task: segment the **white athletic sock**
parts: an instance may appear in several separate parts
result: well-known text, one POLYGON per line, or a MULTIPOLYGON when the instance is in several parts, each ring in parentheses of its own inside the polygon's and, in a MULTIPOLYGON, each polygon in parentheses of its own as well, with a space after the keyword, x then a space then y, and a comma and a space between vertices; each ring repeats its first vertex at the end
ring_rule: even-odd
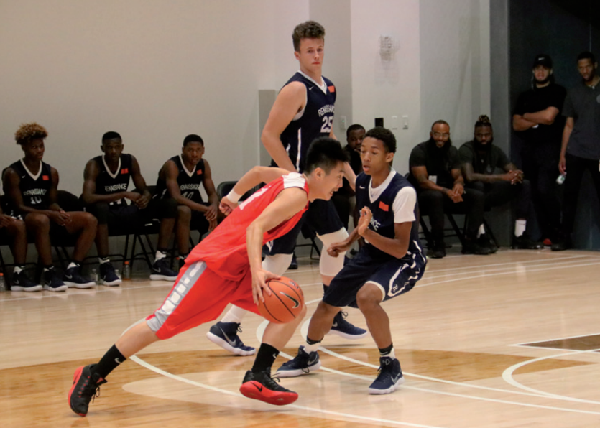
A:
POLYGON ((247 311, 241 308, 234 305, 230 308, 230 309, 221 320, 221 322, 230 322, 241 323, 242 319, 243 319, 247 312, 247 311))
POLYGON ((23 270, 22 266, 16 265, 18 266, 15 266, 13 270, 13 274, 18 274, 23 270))
POLYGON ((155 261, 155 262, 160 260, 166 257, 166 253, 163 252, 159 250, 156 252, 155 261))
POLYGON ((521 237, 525 231, 526 229, 526 220, 516 220, 515 223, 514 233, 515 237, 521 237))
POLYGON ((110 263, 110 261, 109 257, 103 258, 100 257, 98 258, 99 264, 110 263))
POLYGON ((317 343, 312 345, 306 344, 304 346, 306 352, 309 353, 317 351, 320 345, 320 343, 317 343))
POLYGON ((485 234, 485 228, 483 224, 481 224, 479 228, 478 235, 477 233, 477 237, 478 239, 481 235, 485 234))
POLYGON ((388 353, 384 355, 381 355, 381 352, 380 355, 382 357, 388 357, 393 359, 397 358, 395 356, 394 348, 392 347, 391 351, 388 353))
POLYGON ((71 269, 70 268, 78 266, 75 262, 70 262, 67 268, 67 269, 71 269))

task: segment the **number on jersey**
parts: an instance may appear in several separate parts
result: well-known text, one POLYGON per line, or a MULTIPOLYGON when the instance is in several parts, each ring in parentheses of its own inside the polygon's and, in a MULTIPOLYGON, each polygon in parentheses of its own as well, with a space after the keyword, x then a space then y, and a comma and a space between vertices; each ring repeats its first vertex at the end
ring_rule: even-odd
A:
POLYGON ((324 116, 323 119, 323 124, 320 130, 321 134, 330 134, 332 129, 334 116, 324 116))

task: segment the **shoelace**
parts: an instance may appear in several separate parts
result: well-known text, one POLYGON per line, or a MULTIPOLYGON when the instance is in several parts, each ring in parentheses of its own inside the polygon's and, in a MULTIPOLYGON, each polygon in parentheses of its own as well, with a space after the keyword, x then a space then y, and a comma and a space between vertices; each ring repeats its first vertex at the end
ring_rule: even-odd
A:
POLYGON ((83 389, 81 393, 82 396, 86 396, 91 397, 91 400, 94 401, 96 397, 100 397, 100 386, 108 381, 101 379, 97 382, 93 382, 91 379, 89 382, 83 389), (92 384, 96 384, 93 387, 92 384))

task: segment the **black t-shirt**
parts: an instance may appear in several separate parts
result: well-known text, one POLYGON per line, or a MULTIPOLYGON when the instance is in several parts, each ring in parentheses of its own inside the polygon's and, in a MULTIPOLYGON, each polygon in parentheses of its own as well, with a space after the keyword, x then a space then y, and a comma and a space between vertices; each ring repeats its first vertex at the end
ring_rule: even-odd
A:
POLYGON ((589 159, 600 159, 600 83, 593 88, 581 83, 581 84, 569 90, 566 97, 563 110, 563 116, 574 118, 574 126, 567 145, 567 153, 579 157, 589 159))
MULTIPOLYGON (((415 146, 411 152, 409 160, 409 166, 412 172, 412 167, 426 167, 429 176, 437 176, 436 184, 443 187, 452 188, 454 181, 451 171, 453 169, 460 169, 461 164, 457 149, 452 144, 450 140, 441 148, 437 147, 434 140, 430 139, 415 146)), ((415 182, 413 177, 411 177, 411 182, 415 182)))
POLYGON ((468 163, 472 165, 475 173, 489 175, 494 175, 498 169, 504 171, 504 167, 510 163, 510 161, 506 154, 497 146, 488 142, 488 146, 484 152, 480 153, 476 148, 474 141, 470 141, 463 144, 458 151, 462 163, 468 163))
POLYGON ((560 150, 565 119, 560 113, 563 109, 563 105, 566 95, 566 89, 558 84, 551 84, 543 88, 536 88, 523 92, 519 97, 513 113, 521 116, 527 113, 534 113, 544 110, 549 107, 554 107, 560 111, 551 125, 546 125, 540 124, 533 128, 518 133, 525 142, 535 146, 543 152, 560 150))

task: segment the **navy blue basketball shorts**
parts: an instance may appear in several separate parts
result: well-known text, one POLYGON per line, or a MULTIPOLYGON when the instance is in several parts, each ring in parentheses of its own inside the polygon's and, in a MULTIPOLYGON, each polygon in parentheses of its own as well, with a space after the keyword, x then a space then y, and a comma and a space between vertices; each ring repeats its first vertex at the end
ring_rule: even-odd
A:
POLYGON ((316 233, 318 235, 323 235, 336 232, 340 230, 344 227, 331 200, 320 200, 318 199, 309 204, 309 207, 295 227, 286 234, 270 242, 265 245, 267 255, 284 254, 292 254, 295 248, 298 236, 301 231, 308 234, 316 233))
POLYGON ((363 247, 355 257, 349 261, 335 277, 325 291, 323 302, 335 307, 343 307, 348 306, 357 307, 356 298, 358 292, 368 282, 376 284, 381 289, 383 296, 382 301, 386 301, 409 291, 413 288, 417 281, 421 279, 424 273, 426 261, 421 254, 412 255, 411 260, 390 258, 383 259, 374 257, 363 247))

